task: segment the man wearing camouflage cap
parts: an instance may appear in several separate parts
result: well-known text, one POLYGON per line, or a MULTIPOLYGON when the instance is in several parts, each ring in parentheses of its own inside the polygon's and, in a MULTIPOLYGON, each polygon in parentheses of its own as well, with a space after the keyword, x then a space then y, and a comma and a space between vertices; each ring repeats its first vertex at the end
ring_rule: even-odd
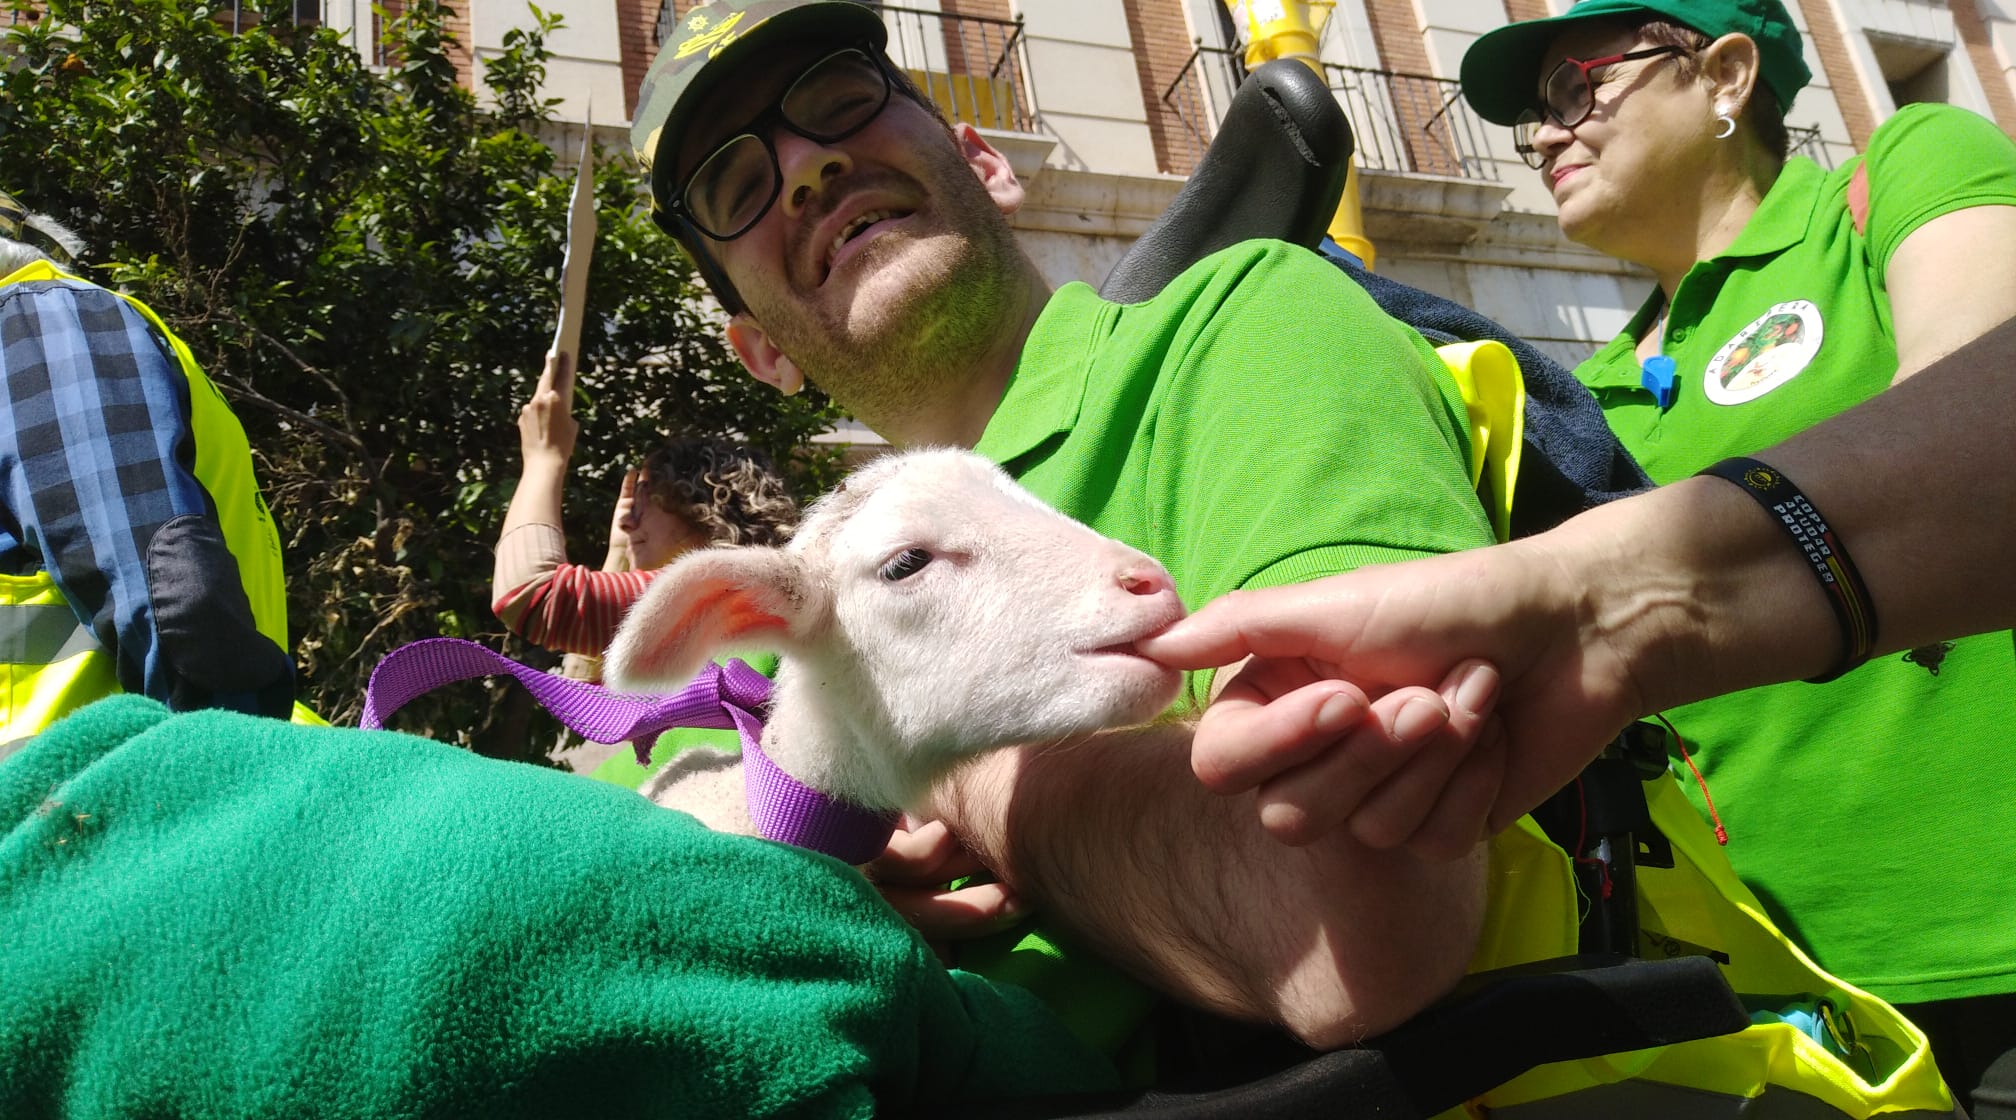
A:
MULTIPOLYGON (((754 376, 788 393, 810 379, 893 444, 974 446, 1066 512, 1165 561, 1190 606, 1240 588, 1295 582, 1368 563, 1480 545, 1492 537, 1468 477, 1468 431, 1459 392, 1432 351, 1329 264, 1298 247, 1251 241, 1201 262, 1144 305, 1113 306, 1079 283, 1052 292, 1007 225, 1024 194, 1006 160, 969 124, 946 125, 886 57, 880 16, 846 0, 718 0, 691 11, 667 40, 640 94, 633 138, 650 176, 656 220, 685 246, 731 316, 727 337, 754 376)), ((1068 752, 1007 752, 940 791, 937 808, 964 842, 1052 917, 1156 985, 1222 1014, 1281 1024, 1315 1045, 1338 1045, 1400 1023, 1461 977, 1482 921, 1484 852, 1474 836, 1414 836, 1416 856, 1391 835, 1377 852, 1344 831, 1276 821, 1290 848, 1263 828, 1254 792, 1215 798, 1188 771, 1189 726, 1173 723, 1068 752)), ((1465 665, 1439 694, 1412 688, 1339 714, 1338 736, 1422 748, 1448 768, 1471 767, 1481 795, 1495 787, 1495 755, 1462 751, 1494 689, 1489 669, 1465 665)), ((980 925, 1009 904, 998 888, 978 896, 980 925)), ((1199 703, 1211 683, 1205 674, 1191 684, 1199 703)))

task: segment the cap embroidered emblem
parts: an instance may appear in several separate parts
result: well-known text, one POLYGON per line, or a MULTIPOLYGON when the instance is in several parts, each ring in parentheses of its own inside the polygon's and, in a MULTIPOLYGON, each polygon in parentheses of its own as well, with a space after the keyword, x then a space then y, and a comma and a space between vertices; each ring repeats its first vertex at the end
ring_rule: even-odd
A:
POLYGON ((674 58, 682 59, 705 50, 711 56, 739 36, 740 32, 736 30, 746 12, 737 12, 709 29, 705 27, 705 17, 696 16, 694 22, 688 24, 696 31, 695 36, 679 44, 674 58))

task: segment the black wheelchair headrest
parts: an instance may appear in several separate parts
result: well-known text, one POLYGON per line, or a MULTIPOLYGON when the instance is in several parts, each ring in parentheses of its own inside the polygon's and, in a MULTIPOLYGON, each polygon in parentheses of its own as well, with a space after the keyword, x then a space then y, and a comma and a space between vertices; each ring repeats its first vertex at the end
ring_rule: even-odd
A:
POLYGON ((1099 295, 1116 303, 1136 303, 1152 297, 1190 265, 1219 250, 1256 237, 1278 239, 1313 248, 1322 240, 1342 194, 1353 151, 1353 138, 1345 116, 1318 74, 1299 61, 1282 59, 1261 65, 1240 85, 1219 130, 1193 174, 1160 219, 1144 232, 1105 278, 1099 295))

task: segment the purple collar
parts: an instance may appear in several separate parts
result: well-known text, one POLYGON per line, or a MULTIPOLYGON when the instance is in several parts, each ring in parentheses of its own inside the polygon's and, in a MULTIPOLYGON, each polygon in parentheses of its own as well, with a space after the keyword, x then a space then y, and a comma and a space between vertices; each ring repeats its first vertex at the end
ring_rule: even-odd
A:
POLYGON ((761 835, 858 865, 881 854, 894 830, 896 814, 868 810, 830 797, 802 784, 779 768, 759 747, 772 682, 739 659, 705 667, 681 692, 662 696, 625 695, 530 668, 473 642, 447 637, 412 642, 387 654, 373 670, 359 726, 379 730, 387 716, 417 697, 447 683, 507 672, 522 683, 544 707, 569 728, 597 743, 632 742, 640 763, 648 763, 651 746, 663 731, 683 727, 737 730, 742 743, 743 765, 750 815, 761 835))

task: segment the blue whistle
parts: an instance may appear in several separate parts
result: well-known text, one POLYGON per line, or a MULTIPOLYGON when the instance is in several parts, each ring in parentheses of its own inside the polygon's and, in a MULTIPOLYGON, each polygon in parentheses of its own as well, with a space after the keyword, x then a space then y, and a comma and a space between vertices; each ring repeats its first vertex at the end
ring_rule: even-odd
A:
POLYGON ((1661 411, 1670 409, 1677 395, 1677 368, 1672 358, 1660 353, 1644 360, 1641 372, 1641 386, 1653 394, 1661 411))

